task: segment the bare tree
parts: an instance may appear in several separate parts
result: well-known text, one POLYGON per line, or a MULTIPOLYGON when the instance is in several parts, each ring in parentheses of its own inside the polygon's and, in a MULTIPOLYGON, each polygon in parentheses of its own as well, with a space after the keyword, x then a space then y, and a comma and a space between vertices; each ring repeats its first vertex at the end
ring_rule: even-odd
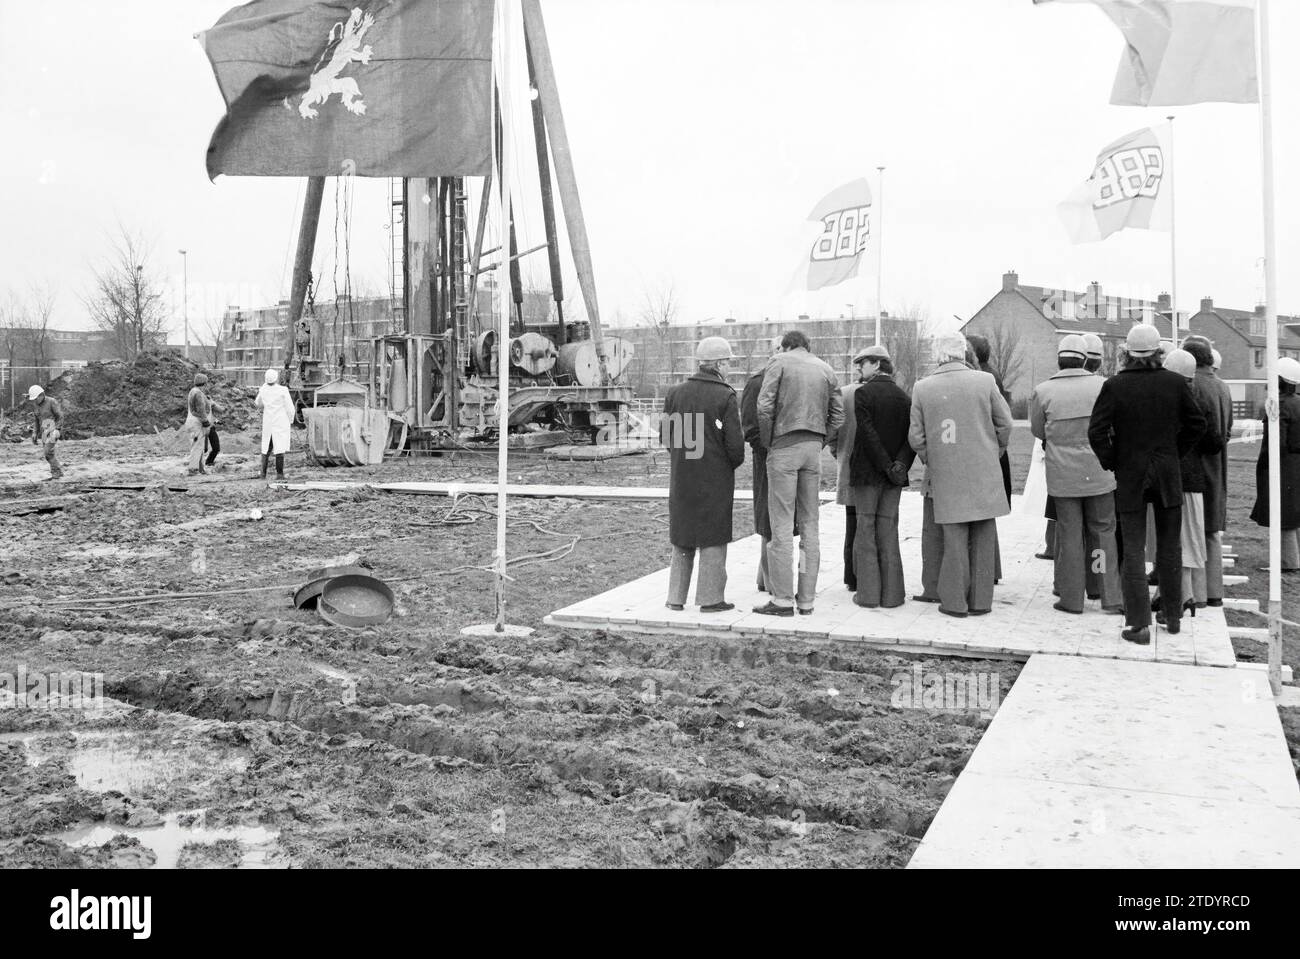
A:
POLYGON ((896 382, 909 392, 926 369, 930 345, 936 328, 927 305, 911 301, 902 303, 896 312, 886 319, 882 326, 882 334, 893 361, 896 382))
POLYGON ((669 328, 675 323, 680 311, 680 300, 671 277, 659 282, 645 291, 643 305, 640 315, 641 324, 655 330, 661 338, 665 336, 669 328))
MULTIPOLYGON (((642 307, 638 315, 638 324, 653 331, 657 342, 654 348, 655 355, 653 362, 649 355, 643 357, 642 371, 649 367, 668 374, 670 378, 676 375, 676 343, 673 333, 673 327, 679 315, 681 306, 674 280, 670 277, 659 281, 644 291, 642 307), (666 357, 666 364, 658 361, 660 356, 666 357)), ((644 345, 648 354, 652 340, 648 337, 644 345)), ((638 388, 643 390, 645 383, 638 388)))
POLYGON ((210 368, 219 369, 223 364, 224 332, 223 320, 219 317, 203 319, 195 329, 195 337, 199 361, 210 368))
POLYGON ((82 298, 92 324, 112 337, 118 356, 131 361, 145 350, 165 344, 168 315, 163 284, 147 263, 152 251, 142 236, 119 225, 118 236, 111 241, 112 251, 95 273, 93 292, 82 298))
POLYGON ((1023 373, 1026 356, 1020 339, 1004 320, 986 327, 982 332, 988 341, 990 350, 989 365, 997 374, 1008 392, 1012 392, 1012 388, 1023 373))
POLYGON ((32 355, 36 365, 47 370, 50 363, 50 325, 57 296, 57 289, 49 282, 34 282, 30 287, 24 319, 32 355))

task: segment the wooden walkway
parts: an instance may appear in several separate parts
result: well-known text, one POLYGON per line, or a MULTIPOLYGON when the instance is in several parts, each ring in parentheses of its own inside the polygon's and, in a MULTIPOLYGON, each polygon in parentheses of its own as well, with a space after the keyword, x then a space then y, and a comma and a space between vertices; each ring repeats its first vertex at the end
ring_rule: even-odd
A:
POLYGON ((814 614, 781 619, 753 614, 752 608, 768 599, 755 588, 759 541, 756 535, 732 544, 729 550, 727 599, 738 607, 730 613, 706 614, 693 605, 678 613, 665 608, 668 572, 664 569, 552 613, 544 622, 568 628, 715 636, 761 634, 821 640, 864 642, 890 649, 995 658, 1026 659, 1038 651, 1067 655, 1227 667, 1236 663, 1222 609, 1202 609, 1195 618, 1184 618, 1182 631, 1176 637, 1154 626, 1151 646, 1136 646, 1120 639, 1121 617, 1101 613, 1098 602, 1089 602, 1082 617, 1052 610, 1052 563, 1033 558, 1042 546, 1044 520, 1017 511, 998 521, 1004 578, 996 590, 992 614, 960 620, 940 614, 936 605, 911 602, 910 595, 920 592, 920 543, 922 499, 916 492, 906 492, 900 510, 900 542, 910 599, 900 608, 889 610, 857 608, 842 581, 843 508, 830 503, 821 510, 821 569, 814 614))
POLYGON ((1300 790, 1265 674, 1259 670, 1221 669, 1037 655, 1025 666, 911 859, 908 867, 1052 867, 1149 868, 1300 867, 1300 790))

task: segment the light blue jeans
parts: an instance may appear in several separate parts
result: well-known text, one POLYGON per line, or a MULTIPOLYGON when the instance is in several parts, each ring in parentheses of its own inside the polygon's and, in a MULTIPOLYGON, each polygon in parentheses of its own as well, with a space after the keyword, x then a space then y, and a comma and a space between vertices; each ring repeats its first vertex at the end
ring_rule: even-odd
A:
POLYGON ((820 473, 822 442, 816 439, 786 447, 769 449, 767 462, 768 504, 772 535, 767 555, 768 584, 774 604, 787 607, 797 604, 802 609, 810 609, 814 606, 820 559, 819 541, 820 473), (800 531, 798 589, 796 595, 793 571, 793 530, 797 520, 800 531))

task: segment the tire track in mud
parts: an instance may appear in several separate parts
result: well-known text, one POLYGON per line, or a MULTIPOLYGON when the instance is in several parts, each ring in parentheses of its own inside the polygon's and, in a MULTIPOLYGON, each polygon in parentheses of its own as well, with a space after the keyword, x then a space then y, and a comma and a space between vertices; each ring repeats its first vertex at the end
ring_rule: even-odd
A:
MULTIPOLYGON (((721 776, 707 770, 688 770, 655 762, 610 739, 592 744, 573 723, 557 729, 555 713, 546 714, 548 738, 521 735, 474 720, 498 712, 502 702, 494 696, 485 701, 465 685, 450 684, 437 707, 391 703, 342 705, 326 702, 310 690, 280 686, 248 689, 206 686, 193 675, 178 674, 138 678, 108 684, 111 695, 142 707, 231 722, 253 719, 287 722, 321 734, 358 736, 383 742, 417 754, 456 758, 496 768, 527 767, 566 783, 593 783, 615 798, 638 788, 682 802, 715 800, 745 816, 790 819, 799 810, 806 821, 831 823, 863 829, 887 830, 919 839, 937 809, 937 802, 916 799, 882 777, 853 782, 853 790, 837 790, 822 782, 812 786, 772 768, 773 760, 753 764, 769 773, 750 772, 739 776, 721 776)), ((621 726, 660 726, 681 736, 680 725, 643 714, 617 717, 621 726)), ((862 743, 850 733, 835 738, 836 748, 851 754, 862 743)), ((618 735, 598 720, 587 732, 618 735)), ((591 716, 580 713, 580 724, 590 722, 591 716)))

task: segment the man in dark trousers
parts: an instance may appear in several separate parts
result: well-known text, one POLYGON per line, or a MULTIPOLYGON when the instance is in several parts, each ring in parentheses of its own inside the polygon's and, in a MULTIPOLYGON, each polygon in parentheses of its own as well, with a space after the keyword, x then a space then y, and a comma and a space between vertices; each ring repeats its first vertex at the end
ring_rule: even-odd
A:
POLYGON ((734 472, 744 462, 744 443, 736 394, 725 378, 727 364, 734 358, 729 343, 721 337, 705 337, 696 348, 697 373, 668 391, 660 424, 660 442, 670 450, 669 514, 672 555, 667 608, 682 611, 686 602, 697 551, 700 565, 695 599, 703 612, 721 612, 734 609, 734 605, 725 601, 727 547, 732 538, 734 472))
POLYGON ((870 346, 856 356, 862 381, 853 395, 855 436, 850 457, 850 489, 856 515, 853 561, 857 579, 854 603, 868 608, 901 606, 906 594, 898 534, 899 507, 902 489, 908 485, 908 472, 916 456, 908 440, 912 398, 894 382, 892 360, 883 346, 870 346))
MULTIPOLYGON (((771 530, 768 507, 766 466, 767 450, 762 440, 757 413, 757 401, 767 367, 766 362, 745 384, 740 403, 742 428, 745 441, 750 444, 751 452, 754 528, 761 540, 759 564, 757 574, 757 588, 764 593, 770 589, 767 579, 767 551, 771 538, 771 530)), ((780 351, 780 336, 773 338, 771 346, 772 356, 780 351)))
POLYGON ((1139 323, 1129 331, 1126 342, 1127 359, 1123 369, 1103 384, 1092 413, 1088 431, 1089 442, 1103 469, 1113 471, 1117 482, 1116 503, 1122 535, 1123 558, 1121 568, 1126 625, 1122 632, 1123 639, 1141 645, 1150 644, 1151 603, 1145 567, 1147 504, 1153 507, 1157 544, 1157 570, 1162 589, 1161 598, 1168 632, 1179 633, 1182 608, 1180 531, 1182 504, 1180 458, 1195 446, 1207 425, 1186 378, 1162 368, 1159 355, 1160 337, 1155 326, 1139 323))
POLYGON ((1030 423, 1033 436, 1044 444, 1047 489, 1057 510, 1057 543, 1054 578, 1059 599, 1053 608, 1076 615, 1083 613, 1088 570, 1100 572, 1098 587, 1104 610, 1117 614, 1122 606, 1115 546, 1115 480, 1113 474, 1102 469, 1088 439, 1090 417, 1104 380, 1085 369, 1087 346, 1082 336, 1070 333, 1058 345, 1058 373, 1036 387, 1030 399, 1030 423))

